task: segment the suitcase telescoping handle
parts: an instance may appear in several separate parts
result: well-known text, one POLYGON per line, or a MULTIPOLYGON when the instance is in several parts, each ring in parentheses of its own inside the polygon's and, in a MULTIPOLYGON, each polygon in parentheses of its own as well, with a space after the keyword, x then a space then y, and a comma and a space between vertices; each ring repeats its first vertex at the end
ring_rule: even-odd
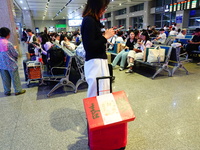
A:
MULTIPOLYGON (((97 94, 99 97, 99 91, 100 93, 99 88, 99 80, 106 79, 110 79, 110 93, 112 93, 112 76, 104 76, 102 77, 98 77, 96 78, 97 84, 97 94)), ((103 90, 105 90, 104 88, 103 90)))

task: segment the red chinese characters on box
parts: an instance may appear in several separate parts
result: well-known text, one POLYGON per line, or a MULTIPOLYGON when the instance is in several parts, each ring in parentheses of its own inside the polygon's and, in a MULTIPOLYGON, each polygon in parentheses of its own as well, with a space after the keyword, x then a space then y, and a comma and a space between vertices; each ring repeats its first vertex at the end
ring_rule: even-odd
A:
POLYGON ((132 121, 135 119, 135 116, 130 105, 128 101, 128 99, 124 91, 118 91, 120 92, 116 92, 99 96, 95 97, 87 98, 83 100, 84 102, 84 106, 86 113, 87 118, 89 126, 90 131, 94 130, 115 125, 132 121))

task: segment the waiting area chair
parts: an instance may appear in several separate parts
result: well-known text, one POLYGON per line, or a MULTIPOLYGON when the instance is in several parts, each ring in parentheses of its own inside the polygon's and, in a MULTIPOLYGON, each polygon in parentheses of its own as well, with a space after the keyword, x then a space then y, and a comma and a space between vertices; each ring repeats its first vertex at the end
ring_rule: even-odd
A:
POLYGON ((69 78, 71 67, 71 63, 72 63, 71 59, 72 59, 69 55, 65 53, 66 58, 66 62, 65 67, 52 67, 50 71, 50 73, 46 71, 46 72, 43 73, 43 76, 42 83, 49 81, 54 82, 58 82, 51 90, 47 95, 48 97, 55 91, 59 88, 63 86, 67 86, 72 88, 75 93, 76 91, 76 87, 73 82, 70 81, 69 78), (64 73, 58 74, 54 74, 54 70, 56 69, 57 70, 62 70, 60 71, 64 73))
POLYGON ((156 72, 154 74, 151 78, 154 79, 157 75, 163 71, 164 71, 168 72, 168 76, 171 76, 171 72, 168 65, 170 56, 171 54, 172 48, 171 46, 157 45, 161 47, 159 48, 165 49, 165 57, 164 62, 146 62, 149 52, 149 49, 151 48, 147 48, 146 50, 146 54, 145 61, 143 60, 135 60, 135 63, 139 63, 144 64, 149 66, 154 67, 156 68, 156 72))

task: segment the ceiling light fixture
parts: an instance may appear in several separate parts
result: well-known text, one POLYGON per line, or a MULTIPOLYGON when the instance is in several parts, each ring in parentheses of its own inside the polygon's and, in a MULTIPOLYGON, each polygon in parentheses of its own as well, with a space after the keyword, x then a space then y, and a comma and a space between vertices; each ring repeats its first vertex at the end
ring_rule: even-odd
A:
POLYGON ((83 8, 84 8, 85 5, 83 5, 73 11, 66 16, 69 16, 69 14, 72 14, 83 8))
POLYGON ((44 12, 43 21, 45 19, 48 7, 49 7, 50 0, 48 0, 46 4, 46 6, 44 12))
POLYGON ((53 18, 54 20, 58 15, 59 14, 70 4, 72 0, 69 0, 68 3, 66 3, 64 7, 58 12, 56 14, 53 18))
POLYGON ((23 1, 21 0, 20 3, 23 3, 23 1))

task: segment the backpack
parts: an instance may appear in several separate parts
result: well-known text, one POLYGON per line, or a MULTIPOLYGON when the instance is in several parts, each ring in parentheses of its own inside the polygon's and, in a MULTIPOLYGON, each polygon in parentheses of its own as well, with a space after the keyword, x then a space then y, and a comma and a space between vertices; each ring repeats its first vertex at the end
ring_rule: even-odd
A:
POLYGON ((47 68, 50 74, 51 73, 54 75, 63 74, 65 73, 65 69, 53 69, 52 72, 51 72, 51 68, 54 67, 65 67, 66 65, 66 56, 64 51, 62 51, 64 50, 56 46, 54 46, 50 48, 47 52, 47 68))

